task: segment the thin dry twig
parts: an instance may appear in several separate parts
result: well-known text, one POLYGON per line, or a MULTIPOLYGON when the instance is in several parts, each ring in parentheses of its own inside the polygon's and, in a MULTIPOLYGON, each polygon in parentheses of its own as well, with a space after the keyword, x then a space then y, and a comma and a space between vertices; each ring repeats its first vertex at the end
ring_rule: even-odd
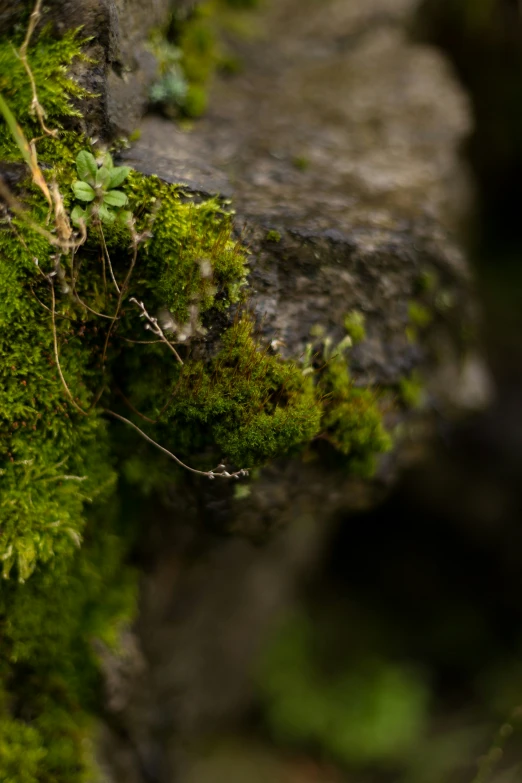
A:
POLYGON ((55 318, 56 302, 53 279, 48 277, 51 289, 52 307, 51 311, 54 351, 55 359, 58 372, 65 391, 71 403, 82 415, 86 416, 89 414, 81 408, 76 402, 66 383, 61 367, 59 356, 57 335, 55 318))
POLYGON ((100 220, 99 225, 99 232, 102 244, 104 255, 107 261, 111 277, 117 292, 120 296, 121 292, 115 277, 111 261, 109 252, 107 247, 105 238, 102 226, 100 220))
POLYGON ((131 297, 128 302, 134 303, 141 311, 140 317, 144 317, 148 322, 144 328, 151 330, 155 335, 159 337, 161 341, 165 343, 173 353, 180 364, 184 364, 181 358, 171 342, 167 339, 156 318, 150 316, 144 306, 143 302, 138 301, 135 297, 131 297))
POLYGON ((234 478, 238 479, 248 475, 248 471, 244 469, 231 473, 225 470, 223 465, 219 465, 215 470, 205 471, 201 471, 193 468, 185 464, 171 452, 156 442, 135 424, 128 419, 108 409, 104 409, 104 413, 110 415, 135 429, 142 437, 172 459, 183 468, 195 474, 204 476, 210 479, 221 478, 234 478), (220 469, 220 473, 215 471, 220 469))
MULTIPOLYGON (((129 282, 133 272, 137 259, 139 244, 141 240, 141 236, 136 233, 134 226, 131 221, 131 229, 133 254, 130 266, 120 291, 113 276, 113 280, 118 290, 119 296, 114 316, 107 332, 102 358, 102 368, 105 365, 106 355, 110 337, 112 333, 116 320, 118 320, 123 298, 128 288, 129 282)), ((112 267, 110 267, 111 273, 112 275, 112 267)))
POLYGON ((37 23, 41 14, 41 10, 42 0, 37 0, 34 8, 30 16, 25 38, 23 43, 18 53, 18 55, 27 73, 30 82, 33 95, 30 110, 31 112, 35 113, 42 129, 45 134, 55 138, 58 138, 58 131, 47 128, 45 121, 45 111, 39 101, 37 93, 36 83, 27 59, 27 52, 30 41, 37 23))

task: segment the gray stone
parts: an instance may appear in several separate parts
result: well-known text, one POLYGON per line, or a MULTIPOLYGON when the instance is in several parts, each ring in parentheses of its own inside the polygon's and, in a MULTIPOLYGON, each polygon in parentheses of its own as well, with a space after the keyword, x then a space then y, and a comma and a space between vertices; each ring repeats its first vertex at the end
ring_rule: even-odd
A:
POLYGON ((279 0, 266 6, 255 37, 231 44, 244 62, 244 71, 233 78, 216 78, 207 115, 189 133, 158 117, 145 118, 139 143, 123 157, 138 169, 184 185, 194 193, 232 194, 237 229, 250 248, 250 304, 266 340, 276 342, 284 356, 301 356, 314 326, 321 325, 334 342, 343 338, 343 316, 353 308, 365 314, 368 338, 352 350, 350 361, 354 383, 391 388, 417 370, 426 386, 421 410, 387 413, 386 421, 396 435, 397 448, 383 459, 375 481, 354 480, 323 462, 284 461, 264 469, 245 499, 234 499, 231 486, 200 486, 174 491, 171 507, 145 521, 150 558, 136 630, 149 668, 117 719, 129 738, 126 763, 146 769, 141 780, 189 780, 183 744, 239 721, 253 700, 252 669, 261 645, 283 609, 292 604, 296 583, 318 560, 339 512, 365 509, 379 502, 401 468, 424 453, 440 420, 486 404, 489 378, 469 336, 477 321, 468 266, 456 238, 470 208, 470 186, 458 151, 470 128, 470 108, 445 59, 434 49, 413 43, 406 34, 416 7, 414 0, 279 0), (412 334, 410 303, 429 302, 431 322, 412 334), (211 534, 211 530, 242 533, 259 545, 211 534), (431 294, 420 294, 421 281, 431 280, 431 294))

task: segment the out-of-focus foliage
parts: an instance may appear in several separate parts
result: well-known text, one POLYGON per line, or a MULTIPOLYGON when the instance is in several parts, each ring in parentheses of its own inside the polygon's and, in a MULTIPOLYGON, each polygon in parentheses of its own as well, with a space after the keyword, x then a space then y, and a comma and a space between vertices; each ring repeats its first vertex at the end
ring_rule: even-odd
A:
POLYGON ((371 655, 367 660, 347 661, 345 667, 338 661, 330 665, 313 623, 304 614, 290 617, 266 651, 260 668, 259 687, 268 725, 274 738, 281 743, 315 749, 348 766, 356 765, 390 763, 403 760, 422 738, 427 712, 429 692, 421 676, 405 665, 371 655))

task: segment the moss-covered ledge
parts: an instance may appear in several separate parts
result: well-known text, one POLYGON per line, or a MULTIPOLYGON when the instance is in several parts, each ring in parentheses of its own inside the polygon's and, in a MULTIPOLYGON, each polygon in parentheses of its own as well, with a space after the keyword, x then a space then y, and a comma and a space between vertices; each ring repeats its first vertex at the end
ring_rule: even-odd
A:
POLYGON ((19 125, 18 143, 6 119, 0 125, 0 172, 17 172, 5 181, 0 230, 0 556, 4 578, 0 595, 1 656, 0 661, 0 778, 15 783, 70 782, 93 779, 92 732, 100 701, 100 677, 93 639, 114 647, 121 627, 133 615, 136 581, 124 560, 135 531, 129 519, 119 514, 119 474, 145 492, 182 479, 183 471, 138 435, 136 428, 204 474, 202 481, 224 476, 211 468, 222 460, 229 471, 256 468, 289 455, 312 457, 315 444, 328 442, 338 452, 346 470, 371 474, 375 455, 390 448, 383 426, 377 392, 354 387, 343 358, 350 339, 332 351, 328 340, 311 336, 306 355, 281 358, 275 340, 267 340, 249 307, 248 254, 234 233, 232 216, 217 198, 196 199, 175 185, 135 172, 115 173, 112 191, 101 173, 113 165, 107 151, 82 133, 81 101, 92 98, 68 74, 84 56, 82 37, 71 31, 58 40, 45 31, 34 37, 26 56, 39 102, 45 112, 45 131, 31 107, 34 95, 28 74, 17 51, 24 37, 0 41, 0 91, 19 125), (20 138, 34 142, 39 167, 31 180, 20 138), (90 202, 85 160, 93 162, 98 189, 90 202), (38 169, 52 195, 50 209, 44 185, 33 177, 38 169), (85 201, 95 204, 94 212, 84 213, 85 201))

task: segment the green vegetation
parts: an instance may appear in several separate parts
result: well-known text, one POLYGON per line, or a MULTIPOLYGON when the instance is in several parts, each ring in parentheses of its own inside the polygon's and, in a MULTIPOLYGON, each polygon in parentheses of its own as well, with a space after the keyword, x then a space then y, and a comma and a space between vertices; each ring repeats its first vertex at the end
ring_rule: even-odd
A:
POLYGON ((281 234, 280 232, 274 229, 269 229, 271 230, 268 230, 265 238, 267 242, 273 242, 278 243, 282 240, 281 234))
POLYGON ((208 366, 199 361, 183 367, 178 382, 178 392, 168 411, 168 416, 176 425, 176 436, 190 448, 203 437, 218 445, 222 454, 239 467, 250 468, 291 452, 311 441, 320 430, 321 408, 316 398, 313 379, 305 376, 296 364, 283 361, 255 342, 251 321, 243 318, 223 335, 221 351, 208 366))
POLYGON ((328 361, 318 375, 316 390, 323 402, 322 435, 348 462, 352 472, 362 476, 371 476, 375 471, 377 455, 389 450, 392 444, 390 436, 385 430, 376 392, 355 386, 351 380, 345 357, 340 353, 328 361))
POLYGON ((308 157, 304 155, 299 155, 292 158, 292 164, 296 170, 304 172, 310 167, 310 161, 308 157))
POLYGON ((411 409, 419 408, 421 406, 423 399, 424 385, 419 373, 415 371, 408 376, 403 377, 399 384, 399 396, 400 400, 405 407, 411 409))
POLYGON ((228 52, 222 41, 222 18, 234 11, 250 10, 258 6, 258 0, 206 0, 195 7, 188 18, 173 17, 168 31, 155 31, 151 37, 150 47, 158 61, 158 77, 150 92, 151 102, 168 116, 178 116, 196 119, 206 113, 209 85, 216 70, 220 69, 231 75, 241 70, 241 63, 228 52))
POLYGON ((328 660, 327 646, 322 643, 315 624, 303 613, 288 618, 263 654, 260 664, 258 679, 259 693, 268 727, 276 742, 311 749, 332 760, 348 766, 396 762, 408 755, 422 737, 427 710, 428 692, 421 678, 407 667, 373 656, 355 666, 350 659, 344 662, 328 660))
POLYGON ((123 474, 146 492, 179 476, 165 457, 140 440, 135 430, 116 422, 110 426, 107 414, 116 411, 136 419, 138 409, 149 418, 142 431, 207 469, 219 455, 246 469, 298 451, 321 436, 349 460, 349 468, 367 475, 376 454, 388 446, 375 395, 353 387, 343 357, 332 357, 322 368, 281 359, 261 343, 247 315, 224 315, 231 304, 240 305, 246 286, 246 253, 233 236, 232 218, 216 199, 195 203, 177 187, 115 165, 106 150, 98 150, 77 130, 64 128, 67 118, 79 117, 71 102, 86 95, 67 75, 67 68, 81 53, 81 41, 71 33, 58 42, 44 33, 27 55, 49 131, 36 142, 38 161, 26 142, 42 135, 39 119, 28 110, 34 97, 25 71, 10 42, 0 41, 0 90, 21 131, 14 136, 8 122, 0 124, 0 159, 28 163, 34 181, 27 177, 17 197, 23 199, 24 211, 11 200, 0 225, 0 556, 4 578, 0 595, 1 654, 0 659, 0 779, 17 783, 78 783, 92 779, 90 739, 99 703, 100 675, 92 640, 115 646, 121 626, 133 615, 135 580, 124 561, 135 532, 127 517, 123 525, 118 509, 118 475, 123 474), (214 347, 204 354, 199 345, 209 323, 221 321, 224 333, 211 336, 214 347))
POLYGON ((344 322, 344 326, 348 335, 350 336, 354 344, 362 341, 366 338, 365 319, 364 315, 362 312, 355 310, 351 310, 345 317, 344 322))

